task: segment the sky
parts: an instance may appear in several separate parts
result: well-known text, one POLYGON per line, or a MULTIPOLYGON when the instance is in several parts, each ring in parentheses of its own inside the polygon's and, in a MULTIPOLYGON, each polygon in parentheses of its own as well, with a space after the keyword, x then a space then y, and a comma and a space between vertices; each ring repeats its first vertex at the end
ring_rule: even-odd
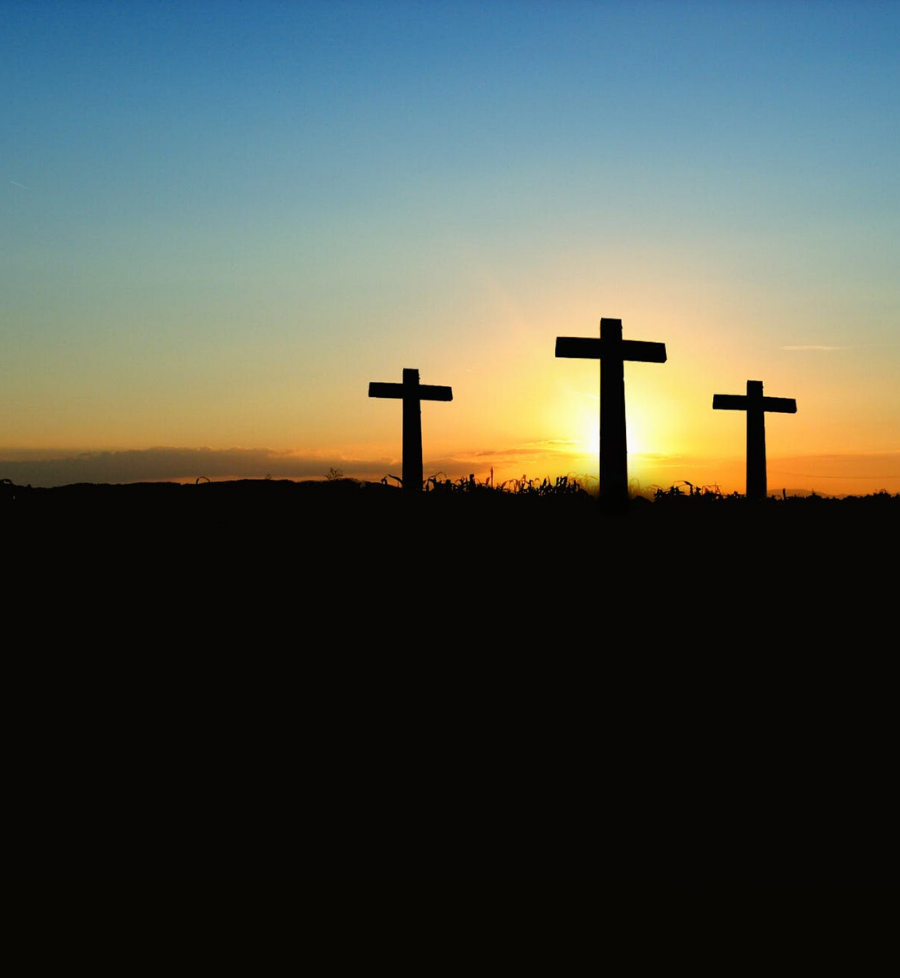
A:
POLYGON ((630 479, 637 490, 688 483, 744 492, 745 416, 712 409, 713 394, 744 394, 748 380, 761 380, 769 396, 796 398, 797 414, 766 416, 769 488, 841 493, 900 492, 900 2, 848 2, 649 2, 352 0, 348 2, 0 0, 0 163, 0 478, 31 485, 209 478, 322 478, 333 468, 361 479, 400 475, 401 403, 367 397, 369 381, 400 382, 403 368, 418 368, 422 383, 452 386, 453 402, 422 404, 425 475, 506 479, 567 476, 597 482, 599 362, 554 358, 556 336, 598 336, 602 317, 622 319, 624 338, 666 343, 668 362, 625 365, 630 479))

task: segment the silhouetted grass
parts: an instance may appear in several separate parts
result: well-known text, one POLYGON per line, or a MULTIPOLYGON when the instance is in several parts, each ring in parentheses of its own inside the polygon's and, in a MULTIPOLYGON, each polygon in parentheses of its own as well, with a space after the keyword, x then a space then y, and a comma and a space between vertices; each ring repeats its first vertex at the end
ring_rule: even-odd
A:
POLYGON ((697 487, 685 482, 632 498, 628 506, 614 514, 604 513, 595 496, 570 477, 509 480, 497 485, 471 477, 455 480, 432 476, 421 493, 410 494, 387 482, 371 483, 335 476, 328 479, 300 481, 264 479, 193 483, 79 484, 47 489, 13 485, 9 480, 0 481, 0 512, 12 533, 26 524, 37 529, 43 520, 91 519, 99 530, 105 521, 158 522, 172 521, 182 527, 214 517, 226 517, 236 529, 256 523, 293 525, 327 516, 329 529, 337 533, 345 523, 353 530, 362 519, 376 525, 386 519, 434 520, 436 524, 459 517, 475 531, 480 515, 546 522, 554 519, 585 520, 584 531, 613 522, 635 527, 650 519, 657 526, 707 518, 711 525, 718 519, 783 522, 791 517, 808 522, 813 519, 892 521, 900 514, 900 496, 883 491, 865 496, 832 497, 771 494, 765 501, 750 501, 739 493, 723 494, 715 487, 697 487))

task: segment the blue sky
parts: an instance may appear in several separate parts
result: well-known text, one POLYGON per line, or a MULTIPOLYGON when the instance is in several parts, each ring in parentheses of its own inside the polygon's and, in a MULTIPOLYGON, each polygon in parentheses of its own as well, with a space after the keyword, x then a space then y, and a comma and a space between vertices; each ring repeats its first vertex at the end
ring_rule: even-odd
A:
POLYGON ((763 379, 768 394, 797 397, 798 415, 769 423, 770 470, 781 456, 801 461, 786 471, 828 490, 856 468, 900 492, 900 369, 898 249, 900 242, 900 5, 893 3, 412 3, 16 3, 0 2, 0 76, 4 80, 0 249, 0 471, 50 481, 49 460, 81 460, 127 458, 188 478, 211 452, 244 476, 238 458, 269 458, 269 469, 300 476, 325 473, 330 465, 381 477, 399 453, 399 407, 366 400, 367 382, 398 380, 403 367, 419 367, 423 382, 454 385, 454 403, 424 409, 426 467, 457 474, 510 464, 536 476, 596 468, 597 364, 553 360, 556 335, 596 335, 601 316, 622 317, 627 337, 667 342, 669 363, 626 369, 633 470, 644 481, 741 482, 742 420, 711 413, 712 394, 741 392, 747 379, 763 379))

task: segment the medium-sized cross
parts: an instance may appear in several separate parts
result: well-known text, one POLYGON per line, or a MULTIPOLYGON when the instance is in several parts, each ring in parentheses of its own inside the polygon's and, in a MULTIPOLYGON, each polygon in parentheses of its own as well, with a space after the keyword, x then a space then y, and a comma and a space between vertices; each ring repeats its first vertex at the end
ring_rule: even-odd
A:
POLYGON ((403 383, 391 383, 369 382, 368 397, 398 398, 403 400, 403 410, 402 487, 408 491, 421 491, 423 484, 423 460, 421 418, 421 400, 452 401, 452 388, 448 386, 420 385, 418 369, 403 368, 403 383))
POLYGON ((602 318, 600 325, 600 338, 557 337, 555 352, 556 357, 600 359, 601 384, 600 389, 599 487, 601 501, 617 506, 628 500, 627 447, 624 383, 624 360, 663 363, 667 358, 665 343, 622 340, 622 323, 620 319, 602 318))
POLYGON ((748 499, 764 499, 767 495, 767 473, 765 427, 765 413, 797 413, 796 399, 790 398, 763 397, 763 382, 747 380, 747 395, 713 395, 713 409, 746 411, 746 440, 747 444, 746 467, 746 494, 748 499))

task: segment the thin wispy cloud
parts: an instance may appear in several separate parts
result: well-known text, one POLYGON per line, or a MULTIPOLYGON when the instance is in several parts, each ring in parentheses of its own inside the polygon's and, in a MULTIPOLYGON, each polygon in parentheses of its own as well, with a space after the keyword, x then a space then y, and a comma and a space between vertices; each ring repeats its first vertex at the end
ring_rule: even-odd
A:
POLYGON ((13 185, 22 188, 20 189, 30 190, 31 188, 24 184, 14 180, 9 180, 9 183, 13 185))
MULTIPOLYGON (((17 450, 0 448, 0 477, 19 485, 48 486, 93 483, 117 484, 150 481, 193 481, 197 478, 224 479, 273 477, 296 480, 323 478, 332 466, 348 476, 375 481, 400 470, 400 458, 356 458, 344 455, 237 448, 221 449, 159 447, 139 450, 71 452, 47 450, 17 450)), ((494 467, 523 467, 529 471, 558 469, 561 462, 573 456, 550 443, 533 443, 509 448, 465 451, 442 457, 425 457, 426 474, 442 473, 450 479, 476 472, 482 475, 494 467)))
POLYGON ((483 449, 457 453, 455 457, 475 459, 496 458, 515 456, 570 456, 572 452, 564 450, 569 447, 578 447, 581 443, 576 439, 549 439, 521 443, 515 446, 500 448, 483 449))
POLYGON ((86 452, 77 454, 24 452, 9 452, 6 458, 0 457, 0 477, 22 485, 48 486, 81 483, 125 483, 147 481, 189 481, 199 477, 219 479, 274 477, 292 479, 321 478, 333 467, 352 472, 381 475, 392 460, 363 460, 308 453, 280 452, 267 449, 225 449, 161 447, 141 450, 86 452))

